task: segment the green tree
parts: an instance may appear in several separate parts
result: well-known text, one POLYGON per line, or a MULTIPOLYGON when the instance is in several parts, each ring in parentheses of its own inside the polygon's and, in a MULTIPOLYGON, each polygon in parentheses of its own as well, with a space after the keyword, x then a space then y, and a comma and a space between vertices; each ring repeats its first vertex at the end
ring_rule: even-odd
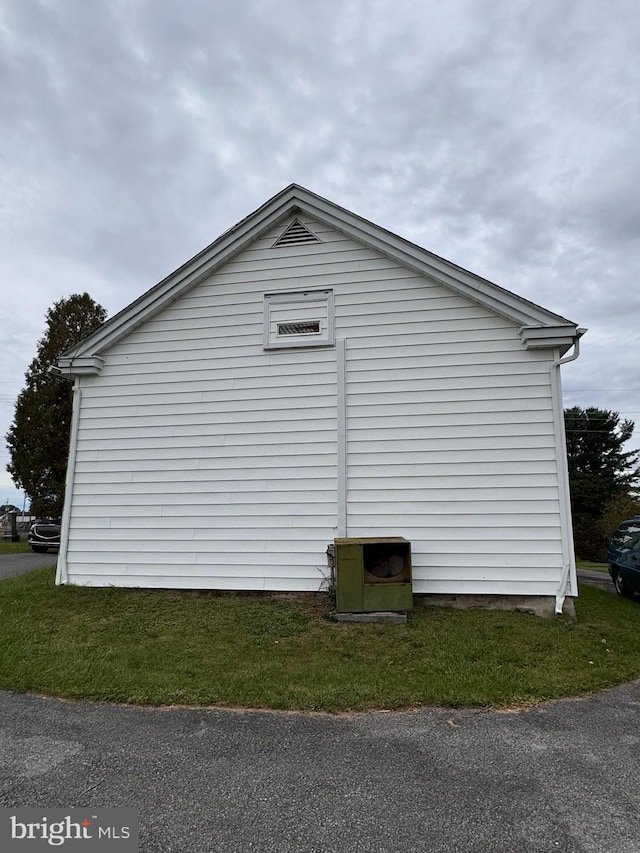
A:
POLYGON ((46 332, 38 343, 37 352, 25 375, 26 384, 16 400, 14 420, 6 437, 10 458, 7 468, 17 486, 25 491, 31 503, 31 512, 37 515, 57 517, 62 513, 72 405, 72 385, 49 371, 49 367, 54 366, 59 355, 80 341, 105 321, 106 310, 85 293, 61 299, 46 312, 46 332))
POLYGON ((602 516, 598 521, 597 526, 602 536, 606 539, 610 538, 614 531, 623 520, 628 519, 640 514, 640 498, 627 494, 617 494, 608 503, 602 516))
POLYGON ((633 434, 634 424, 631 420, 621 420, 618 413, 593 407, 586 408, 574 407, 565 410, 565 424, 569 477, 576 549, 579 556, 594 559, 602 559, 604 554, 600 520, 614 497, 628 495, 632 492, 640 476, 638 461, 640 454, 638 450, 624 451, 624 447, 633 434))

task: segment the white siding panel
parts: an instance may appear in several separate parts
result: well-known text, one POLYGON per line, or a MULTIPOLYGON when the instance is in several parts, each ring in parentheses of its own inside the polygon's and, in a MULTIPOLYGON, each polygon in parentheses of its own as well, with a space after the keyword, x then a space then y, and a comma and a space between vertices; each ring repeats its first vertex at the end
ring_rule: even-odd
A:
MULTIPOLYGON (((268 291, 296 287, 301 267, 313 270, 327 263, 327 245, 315 256, 304 247, 303 258, 290 248, 286 252, 250 251, 111 349, 101 377, 82 380, 83 401, 68 560, 71 582, 206 588, 318 590, 326 575, 326 548, 336 530, 336 387, 334 350, 263 352, 263 294, 268 291), (279 281, 275 283, 265 259, 275 261, 279 281)), ((371 252, 347 244, 328 258, 332 276, 371 260, 371 252)))
POLYGON ((317 288, 334 289, 336 337, 346 339, 348 535, 405 535, 412 543, 416 592, 555 594, 562 561, 548 355, 524 350, 514 325, 310 219, 305 222, 322 241, 312 245, 272 247, 288 221, 275 228, 213 275, 112 348, 100 376, 84 378, 68 558, 70 582, 201 589, 318 590, 327 578, 325 548, 337 533, 337 440, 336 357, 334 349, 263 351, 263 294, 317 288))
POLYGON ((206 590, 214 588, 223 591, 258 591, 281 592, 298 591, 317 592, 319 584, 316 578, 306 578, 275 577, 263 578, 250 576, 243 572, 236 576, 229 576, 212 572, 207 566, 203 573, 181 571, 180 573, 160 572, 149 574, 139 573, 137 565, 132 565, 126 575, 114 574, 105 574, 102 570, 94 573, 86 572, 77 572, 69 582, 75 584, 96 587, 123 586, 138 588, 159 588, 181 590, 206 590))
POLYGON ((415 276, 400 283, 381 270, 379 278, 336 295, 336 335, 347 339, 348 533, 353 536, 402 535, 412 541, 415 587, 418 592, 554 594, 563 564, 548 355, 523 350, 515 326, 415 276))

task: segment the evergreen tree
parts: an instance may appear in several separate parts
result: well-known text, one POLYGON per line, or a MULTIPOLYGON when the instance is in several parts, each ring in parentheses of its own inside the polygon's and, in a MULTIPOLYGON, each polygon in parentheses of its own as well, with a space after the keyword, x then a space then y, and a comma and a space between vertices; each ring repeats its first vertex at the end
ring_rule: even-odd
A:
POLYGON ((593 407, 586 408, 574 407, 565 410, 565 424, 569 477, 576 549, 580 557, 595 559, 603 559, 602 538, 599 522, 614 497, 632 494, 640 475, 638 461, 640 454, 638 450, 624 451, 623 447, 633 434, 634 424, 631 420, 621 420, 618 413, 593 407))
POLYGON ((14 420, 6 437, 11 460, 6 467, 17 486, 25 491, 31 503, 31 512, 40 516, 59 517, 62 512, 72 406, 72 384, 50 372, 49 367, 54 366, 59 355, 80 341, 105 321, 106 310, 85 293, 59 300, 47 312, 45 334, 38 343, 37 352, 25 375, 25 384, 16 401, 14 420))

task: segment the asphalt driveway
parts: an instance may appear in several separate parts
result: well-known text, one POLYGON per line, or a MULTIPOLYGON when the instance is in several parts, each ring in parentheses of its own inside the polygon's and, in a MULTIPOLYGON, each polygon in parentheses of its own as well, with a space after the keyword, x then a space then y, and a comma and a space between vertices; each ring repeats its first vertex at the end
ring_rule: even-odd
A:
POLYGON ((332 716, 196 709, 146 709, 71 702, 0 693, 0 806, 136 807, 141 815, 141 850, 236 853, 251 851, 303 851, 440 852, 515 853, 562 851, 574 853, 636 853, 640 848, 640 735, 637 724, 640 705, 640 683, 577 701, 564 701, 517 713, 428 710, 403 714, 379 712, 354 716, 332 716))
POLYGON ((590 570, 577 569, 578 581, 593 585, 612 593, 615 593, 615 588, 611 577, 608 572, 601 572, 590 570))
MULTIPOLYGON (((640 682, 582 700, 563 701, 515 714, 429 709, 405 714, 382 712, 351 716, 309 715, 203 709, 150 709, 69 702, 0 692, 0 806, 136 807, 141 817, 141 851, 190 851, 218 853, 334 851, 519 853, 565 850, 569 853, 637 853, 640 849, 640 733, 637 724, 640 708, 640 682)), ((0 578, 54 563, 56 554, 0 556, 0 578)))
POLYGON ((25 553, 7 554, 0 555, 0 580, 26 573, 45 566, 55 566, 57 563, 57 553, 53 552, 48 552, 41 554, 30 552, 25 553))

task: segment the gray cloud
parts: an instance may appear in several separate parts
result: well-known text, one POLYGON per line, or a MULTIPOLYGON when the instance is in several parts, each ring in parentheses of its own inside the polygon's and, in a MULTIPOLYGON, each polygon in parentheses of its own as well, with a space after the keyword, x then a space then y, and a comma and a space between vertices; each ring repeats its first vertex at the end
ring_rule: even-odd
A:
POLYGON ((43 329, 45 311, 59 296, 85 289, 114 313, 288 183, 294 180, 431 250, 590 328, 580 360, 566 368, 565 389, 570 400, 640 413, 640 391, 629 343, 636 342, 640 307, 634 291, 640 259, 638 202, 640 107, 640 22, 633 0, 613 0, 609 5, 515 0, 453 0, 449 3, 378 0, 304 4, 288 0, 257 0, 226 4, 195 0, 116 0, 96 5, 75 0, 4 0, 0 11, 0 243, 4 281, 29 293, 30 312, 5 308, 7 324, 21 332, 4 343, 20 376, 43 329))

